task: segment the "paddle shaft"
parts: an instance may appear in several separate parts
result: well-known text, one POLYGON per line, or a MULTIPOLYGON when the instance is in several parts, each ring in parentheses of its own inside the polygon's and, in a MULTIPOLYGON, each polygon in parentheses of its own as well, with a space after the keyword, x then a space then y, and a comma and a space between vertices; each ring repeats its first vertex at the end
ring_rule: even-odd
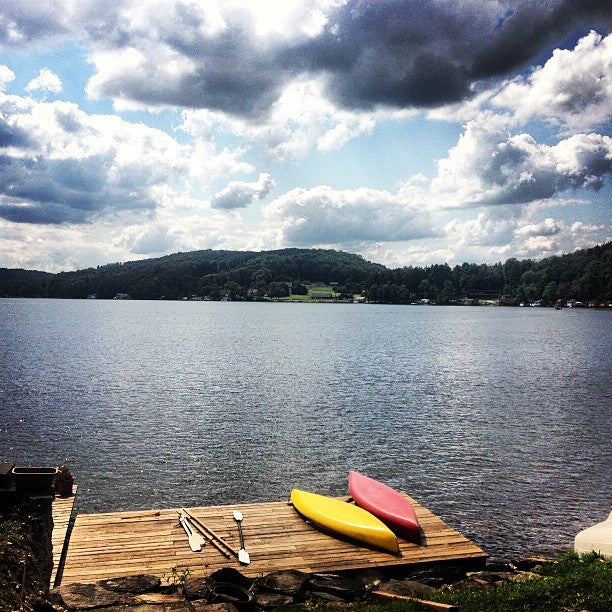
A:
POLYGON ((240 520, 237 520, 238 526, 240 543, 241 549, 245 550, 244 549, 244 541, 242 529, 240 520))
POLYGON ((238 556, 238 552, 232 547, 222 538, 198 519, 184 509, 183 512, 202 530, 210 537, 210 542, 225 556, 229 558, 230 554, 220 546, 218 543, 222 544, 226 549, 230 551, 233 555, 238 556))
POLYGON ((191 526, 185 517, 179 515, 179 521, 181 525, 187 534, 190 547, 192 551, 196 552, 201 550, 202 546, 205 542, 204 538, 200 534, 196 534, 191 527, 191 526))

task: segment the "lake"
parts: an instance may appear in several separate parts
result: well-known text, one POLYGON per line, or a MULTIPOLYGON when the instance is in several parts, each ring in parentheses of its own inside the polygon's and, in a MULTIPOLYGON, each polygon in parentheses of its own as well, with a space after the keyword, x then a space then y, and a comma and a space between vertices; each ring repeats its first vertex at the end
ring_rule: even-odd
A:
POLYGON ((80 513, 285 500, 293 487, 331 495, 346 495, 348 470, 355 469, 408 493, 497 558, 560 552, 571 547, 578 530, 605 519, 611 510, 612 370, 612 310, 324 304, 1 299, 0 312, 0 459, 22 465, 70 465, 80 485, 75 509, 80 513))

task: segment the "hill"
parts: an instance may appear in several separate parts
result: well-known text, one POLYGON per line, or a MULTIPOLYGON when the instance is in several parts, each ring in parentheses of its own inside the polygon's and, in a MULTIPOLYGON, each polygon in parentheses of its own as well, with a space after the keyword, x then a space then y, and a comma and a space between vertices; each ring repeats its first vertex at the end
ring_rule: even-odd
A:
POLYGON ((539 302, 549 306, 559 301, 577 300, 581 302, 612 303, 612 243, 540 261, 510 259, 493 265, 465 263, 452 268, 446 264, 392 269, 367 261, 358 255, 332 250, 294 248, 261 252, 221 251, 207 250, 173 254, 159 258, 111 264, 72 272, 51 273, 0 268, 0 297, 21 297, 85 298, 94 294, 100 299, 111 299, 121 293, 135 299, 183 299, 196 296, 204 299, 255 300, 281 297, 307 292, 310 284, 333 285, 334 297, 349 299, 358 294, 370 301, 384 303, 410 303, 423 300, 444 304, 482 299, 499 300, 506 304, 539 302))

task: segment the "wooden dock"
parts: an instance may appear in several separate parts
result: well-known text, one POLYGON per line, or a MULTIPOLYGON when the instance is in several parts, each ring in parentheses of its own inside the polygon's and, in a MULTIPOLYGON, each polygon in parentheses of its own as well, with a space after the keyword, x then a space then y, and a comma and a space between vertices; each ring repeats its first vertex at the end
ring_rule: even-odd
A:
POLYGON ((51 589, 55 586, 56 580, 58 580, 58 571, 62 564, 62 559, 65 548, 68 542, 68 532, 78 486, 73 485, 73 494, 69 497, 63 497, 55 496, 52 505, 53 530, 52 535, 53 561, 53 567, 50 582, 51 589))
POLYGON ((401 557, 369 548, 323 532, 304 520, 288 502, 279 502, 186 508, 189 512, 235 548, 239 548, 238 530, 231 511, 239 508, 244 516, 242 525, 246 550, 250 553, 251 565, 241 565, 236 557, 226 558, 211 544, 204 545, 201 552, 192 552, 188 545, 186 535, 178 521, 177 509, 168 509, 83 515, 77 515, 70 538, 61 578, 61 583, 86 582, 139 574, 169 575, 174 567, 178 570, 189 568, 194 576, 207 576, 224 567, 234 567, 247 576, 253 577, 283 569, 296 569, 307 573, 332 572, 371 568, 405 567, 434 562, 463 563, 478 567, 483 565, 487 555, 465 537, 410 497, 406 496, 413 505, 422 529, 422 545, 417 545, 400 539, 401 557))

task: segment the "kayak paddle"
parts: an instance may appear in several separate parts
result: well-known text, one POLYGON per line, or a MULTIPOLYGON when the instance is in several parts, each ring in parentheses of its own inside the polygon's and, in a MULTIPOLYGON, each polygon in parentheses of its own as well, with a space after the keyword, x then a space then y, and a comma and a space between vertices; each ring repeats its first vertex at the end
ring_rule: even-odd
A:
POLYGON ((190 548, 194 552, 199 552, 205 544, 206 542, 202 535, 194 531, 187 519, 182 513, 178 513, 179 515, 179 522, 185 531, 188 536, 188 540, 190 548))
POLYGON ((246 565, 250 563, 250 558, 249 554, 245 549, 244 545, 244 541, 241 524, 243 519, 243 516, 241 512, 237 510, 233 510, 233 516, 236 521, 238 525, 239 534, 240 540, 240 548, 238 552, 238 558, 239 562, 246 565))

